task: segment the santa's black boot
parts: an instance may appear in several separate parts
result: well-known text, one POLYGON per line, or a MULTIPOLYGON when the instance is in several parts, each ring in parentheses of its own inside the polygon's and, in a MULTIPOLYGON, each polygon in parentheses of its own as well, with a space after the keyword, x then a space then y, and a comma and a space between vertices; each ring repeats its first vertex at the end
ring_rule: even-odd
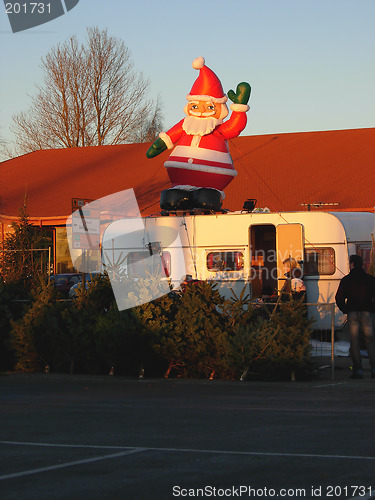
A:
POLYGON ((191 208, 190 199, 190 192, 182 189, 176 188, 162 190, 160 200, 160 206, 162 210, 167 211, 187 210, 187 209, 191 208))
POLYGON ((214 188, 198 188, 198 189, 191 191, 191 203, 193 208, 214 211, 220 210, 222 203, 223 199, 222 192, 214 188))

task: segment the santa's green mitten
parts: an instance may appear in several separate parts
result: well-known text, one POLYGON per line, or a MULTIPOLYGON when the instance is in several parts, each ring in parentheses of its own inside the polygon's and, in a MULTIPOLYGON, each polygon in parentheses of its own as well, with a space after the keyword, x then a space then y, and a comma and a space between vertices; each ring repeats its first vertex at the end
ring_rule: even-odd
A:
POLYGON ((165 142, 160 138, 158 138, 151 146, 147 151, 146 153, 146 157, 148 158, 152 158, 158 155, 167 149, 167 146, 165 142))
POLYGON ((248 102, 250 97, 251 89, 250 85, 246 82, 242 82, 237 85, 236 93, 235 94, 233 90, 228 90, 228 97, 234 104, 247 105, 248 102))

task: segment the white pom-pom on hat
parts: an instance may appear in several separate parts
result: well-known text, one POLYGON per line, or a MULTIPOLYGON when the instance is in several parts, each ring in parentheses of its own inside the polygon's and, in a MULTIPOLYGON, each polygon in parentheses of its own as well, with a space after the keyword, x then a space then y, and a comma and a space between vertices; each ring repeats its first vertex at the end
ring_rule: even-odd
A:
POLYGON ((193 61, 192 65, 194 69, 198 70, 204 67, 205 65, 205 59, 202 57, 198 57, 193 61))

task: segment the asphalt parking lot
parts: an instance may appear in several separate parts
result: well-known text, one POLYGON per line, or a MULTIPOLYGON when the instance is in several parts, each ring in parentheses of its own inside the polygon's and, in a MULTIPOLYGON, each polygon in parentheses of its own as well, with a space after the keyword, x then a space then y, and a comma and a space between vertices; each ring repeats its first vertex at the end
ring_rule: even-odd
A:
POLYGON ((331 382, 329 373, 317 380, 306 382, 240 382, 173 380, 133 380, 117 377, 72 376, 55 374, 10 374, 0 377, 0 499, 133 500, 163 500, 180 498, 370 498, 375 489, 375 380, 367 377, 363 380, 349 380, 346 373, 331 382))

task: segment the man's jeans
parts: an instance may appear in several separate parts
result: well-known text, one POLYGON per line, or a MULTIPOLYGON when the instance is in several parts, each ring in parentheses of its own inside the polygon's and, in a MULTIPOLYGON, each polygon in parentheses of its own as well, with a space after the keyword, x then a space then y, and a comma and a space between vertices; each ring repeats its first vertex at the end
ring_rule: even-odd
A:
POLYGON ((348 313, 348 317, 350 337, 351 355, 353 363, 353 370, 356 371, 362 370, 362 363, 360 351, 359 335, 360 325, 364 334, 366 345, 372 371, 375 371, 375 338, 373 330, 372 317, 372 313, 365 311, 353 311, 348 313))

